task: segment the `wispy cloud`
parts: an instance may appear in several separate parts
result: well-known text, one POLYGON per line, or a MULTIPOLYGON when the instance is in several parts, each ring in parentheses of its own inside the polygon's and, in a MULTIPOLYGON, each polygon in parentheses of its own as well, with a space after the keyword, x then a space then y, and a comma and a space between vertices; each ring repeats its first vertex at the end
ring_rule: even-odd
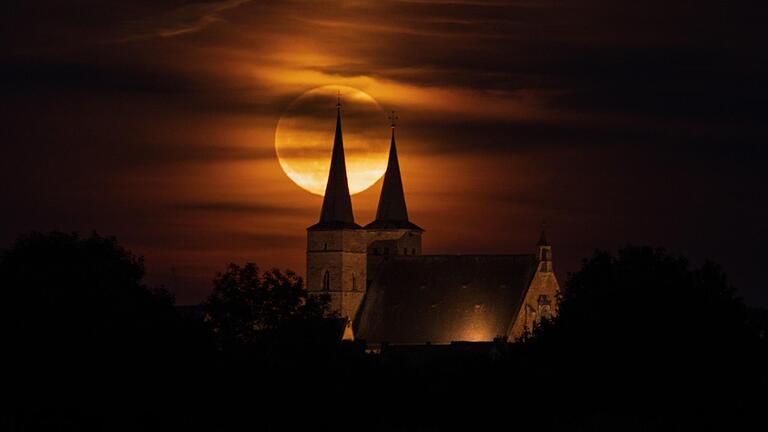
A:
POLYGON ((127 42, 157 37, 166 38, 198 32, 214 23, 224 20, 219 15, 223 12, 237 7, 249 2, 251 0, 224 0, 211 2, 200 2, 184 5, 161 14, 133 22, 128 26, 130 34, 111 42, 127 42))

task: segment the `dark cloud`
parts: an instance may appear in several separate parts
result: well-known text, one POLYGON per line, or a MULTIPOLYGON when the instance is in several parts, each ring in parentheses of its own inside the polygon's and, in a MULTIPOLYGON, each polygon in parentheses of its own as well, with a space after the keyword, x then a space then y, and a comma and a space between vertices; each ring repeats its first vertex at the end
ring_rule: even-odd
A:
POLYGON ((163 71, 153 70, 145 65, 94 64, 93 62, 79 62, 29 57, 13 57, 0 60, 0 89, 7 94, 17 94, 26 95, 30 92, 59 91, 67 92, 122 93, 141 93, 157 95, 164 95, 191 92, 201 87, 186 77, 168 74, 163 71))

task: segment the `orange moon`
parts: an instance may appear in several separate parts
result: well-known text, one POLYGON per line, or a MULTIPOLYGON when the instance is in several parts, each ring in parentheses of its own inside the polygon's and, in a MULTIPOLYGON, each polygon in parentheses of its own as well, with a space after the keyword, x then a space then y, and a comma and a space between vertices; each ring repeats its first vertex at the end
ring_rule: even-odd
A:
POLYGON ((292 102, 278 121, 275 134, 275 148, 280 165, 288 177, 299 186, 313 194, 324 195, 329 169, 335 129, 337 94, 341 93, 341 111, 343 138, 350 193, 355 194, 368 189, 384 174, 387 166, 389 130, 383 110, 371 96, 356 88, 337 85, 328 85, 307 91, 292 102))

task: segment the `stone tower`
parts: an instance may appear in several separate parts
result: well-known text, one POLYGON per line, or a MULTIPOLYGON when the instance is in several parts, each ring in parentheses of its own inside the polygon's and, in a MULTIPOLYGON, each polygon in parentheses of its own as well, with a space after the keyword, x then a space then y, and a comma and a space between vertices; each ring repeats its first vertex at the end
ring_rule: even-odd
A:
MULTIPOLYGON (((319 221, 307 229, 307 288, 310 294, 329 294, 331 310, 338 313, 343 317, 352 320, 364 296, 366 276, 366 231, 354 222, 352 207, 348 184, 343 144, 340 110, 342 105, 338 102, 336 127, 328 180, 319 221)), ((348 323, 345 333, 346 338, 351 338, 351 327, 348 323)))
POLYGON ((365 227, 368 232, 368 271, 369 283, 376 273, 376 269, 383 259, 392 255, 421 255, 422 249, 421 241, 423 229, 409 221, 396 147, 395 136, 395 117, 393 112, 391 118, 391 142, 388 163, 377 208, 376 219, 365 227))

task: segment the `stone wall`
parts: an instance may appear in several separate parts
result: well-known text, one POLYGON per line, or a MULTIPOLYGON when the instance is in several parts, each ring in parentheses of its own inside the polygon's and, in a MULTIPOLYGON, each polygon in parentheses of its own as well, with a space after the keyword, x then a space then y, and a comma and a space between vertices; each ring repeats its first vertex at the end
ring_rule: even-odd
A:
POLYGON ((525 297, 515 321, 508 334, 509 339, 513 340, 521 336, 526 329, 531 330, 536 322, 547 315, 554 316, 557 312, 557 294, 559 290, 559 285, 554 272, 552 272, 552 261, 541 261, 525 297))
POLYGON ((422 255, 421 238, 421 232, 404 229, 392 229, 390 230, 369 230, 368 244, 367 271, 369 279, 373 279, 376 275, 376 270, 384 258, 390 255, 422 255))
POLYGON ((310 293, 328 293, 331 298, 331 309, 350 319, 354 317, 365 292, 366 270, 367 232, 363 230, 343 229, 345 230, 320 230, 308 231, 307 256, 307 288, 310 293), (329 285, 327 290, 323 289, 326 270, 329 275, 329 285))

